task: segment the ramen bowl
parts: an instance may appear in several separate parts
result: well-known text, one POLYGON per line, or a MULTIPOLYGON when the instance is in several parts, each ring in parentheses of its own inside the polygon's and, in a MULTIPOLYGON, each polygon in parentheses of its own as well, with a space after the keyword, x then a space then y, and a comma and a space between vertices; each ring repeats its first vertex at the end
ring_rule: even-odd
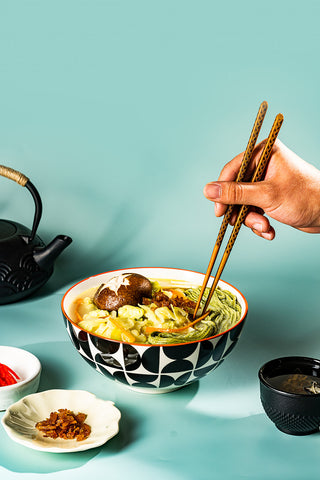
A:
MULTIPOLYGON (((182 281, 194 285, 202 285, 204 274, 183 269, 149 267, 151 268, 134 268, 124 269, 102 273, 85 279, 72 286, 65 294, 62 300, 61 307, 67 331, 72 343, 82 358, 98 372, 106 377, 141 393, 167 393, 197 381, 216 369, 232 351, 236 344, 243 328, 248 309, 247 301, 241 292, 230 284, 220 280, 218 286, 236 296, 241 306, 241 316, 239 321, 231 328, 214 336, 186 343, 163 345, 156 345, 129 343, 108 339, 81 329, 74 320, 72 314, 73 304, 77 297, 85 291, 93 287, 98 287, 113 277, 125 273, 138 273, 150 279, 165 279, 182 281)), ((214 279, 210 278, 208 287, 214 279)))

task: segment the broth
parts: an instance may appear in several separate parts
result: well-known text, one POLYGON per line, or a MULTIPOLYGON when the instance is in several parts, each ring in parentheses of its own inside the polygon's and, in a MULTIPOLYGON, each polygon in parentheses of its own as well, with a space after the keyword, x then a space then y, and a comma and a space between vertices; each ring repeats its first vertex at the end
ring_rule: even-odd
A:
POLYGON ((307 375, 299 373, 291 373, 289 374, 284 374, 273 377, 268 378, 268 383, 273 387, 279 390, 289 393, 311 395, 316 393, 309 390, 315 382, 318 388, 320 387, 320 380, 318 377, 311 375, 307 375))

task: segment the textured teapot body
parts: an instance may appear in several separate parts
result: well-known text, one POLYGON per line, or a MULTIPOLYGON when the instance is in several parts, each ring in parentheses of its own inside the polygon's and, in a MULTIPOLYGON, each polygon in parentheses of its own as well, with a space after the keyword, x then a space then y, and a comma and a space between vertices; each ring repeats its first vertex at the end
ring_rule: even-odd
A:
POLYGON ((33 255, 35 247, 45 247, 42 241, 36 234, 32 242, 29 241, 31 232, 27 227, 15 222, 4 220, 0 220, 0 304, 16 301, 25 296, 30 294, 45 283, 51 274, 53 269, 46 270, 40 269, 34 259, 33 255))
POLYGON ((47 247, 36 233, 42 211, 42 204, 39 194, 37 190, 27 177, 14 170, 0 165, 0 175, 5 176, 15 181, 29 190, 33 197, 35 202, 35 213, 32 230, 19 223, 9 220, 4 220, 0 219, 0 304, 8 303, 17 301, 31 294, 45 283, 52 274, 54 262, 57 257, 72 241, 70 237, 62 235, 58 235, 47 247))

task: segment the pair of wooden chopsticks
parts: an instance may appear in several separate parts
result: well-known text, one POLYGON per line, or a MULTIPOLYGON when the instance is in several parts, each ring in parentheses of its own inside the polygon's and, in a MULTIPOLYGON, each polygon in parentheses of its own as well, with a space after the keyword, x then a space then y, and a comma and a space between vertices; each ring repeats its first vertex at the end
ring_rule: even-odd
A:
MULTIPOLYGON (((215 290, 234 244, 242 224, 249 210, 249 206, 243 204, 240 208, 238 215, 228 242, 204 306, 202 310, 202 317, 207 312, 208 306, 215 290)), ((239 172, 235 181, 240 183, 244 178, 252 157, 253 152, 268 106, 267 102, 263 101, 260 105, 242 161, 239 172)), ((251 180, 252 183, 260 181, 263 177, 264 172, 271 156, 272 149, 283 122, 283 114, 278 114, 275 119, 255 170, 251 180)), ((209 263, 194 312, 193 317, 195 319, 212 271, 216 259, 234 208, 234 205, 229 205, 223 219, 209 263)))

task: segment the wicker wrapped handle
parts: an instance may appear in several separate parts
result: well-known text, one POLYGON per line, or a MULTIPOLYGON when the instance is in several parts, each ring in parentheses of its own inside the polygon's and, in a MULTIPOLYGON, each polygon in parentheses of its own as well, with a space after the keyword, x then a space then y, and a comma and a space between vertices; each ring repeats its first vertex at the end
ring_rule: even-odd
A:
POLYGON ((24 187, 27 183, 29 179, 23 174, 11 168, 7 167, 3 165, 0 165, 0 175, 16 182, 20 185, 24 187))
POLYGON ((28 178, 23 174, 11 168, 7 167, 3 165, 0 165, 0 175, 14 181, 20 185, 27 188, 30 192, 34 200, 35 204, 35 211, 32 228, 31 234, 27 241, 29 242, 33 241, 34 237, 35 237, 37 228, 41 218, 42 212, 42 204, 40 196, 36 188, 28 178))

